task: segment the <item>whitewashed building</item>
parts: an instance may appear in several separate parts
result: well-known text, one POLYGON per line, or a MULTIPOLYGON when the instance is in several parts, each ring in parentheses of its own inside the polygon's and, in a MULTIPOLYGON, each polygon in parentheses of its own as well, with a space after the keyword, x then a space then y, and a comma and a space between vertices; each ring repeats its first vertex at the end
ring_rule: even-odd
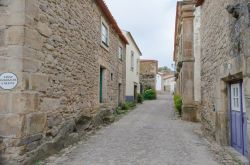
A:
POLYGON ((162 74, 160 73, 159 72, 156 76, 156 89, 158 92, 163 91, 162 84, 163 84, 162 79, 162 74))
POLYGON ((142 54, 140 50, 131 33, 127 31, 123 31, 123 32, 129 43, 129 44, 126 45, 126 101, 135 101, 137 98, 137 94, 140 93, 140 84, 139 80, 140 72, 140 56, 142 56, 142 54))
POLYGON ((174 93, 175 89, 176 82, 175 80, 175 76, 173 75, 166 75, 165 77, 164 75, 162 79, 163 83, 163 91, 166 92, 174 93))

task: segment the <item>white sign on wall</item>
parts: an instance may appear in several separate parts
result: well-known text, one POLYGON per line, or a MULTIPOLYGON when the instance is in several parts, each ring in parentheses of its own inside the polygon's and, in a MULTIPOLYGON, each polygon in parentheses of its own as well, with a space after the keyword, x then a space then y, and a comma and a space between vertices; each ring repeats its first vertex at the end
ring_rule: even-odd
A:
POLYGON ((3 73, 1 74, 0 75, 0 88, 4 89, 5 90, 9 90, 15 88, 18 82, 17 76, 15 74, 11 73, 3 73))

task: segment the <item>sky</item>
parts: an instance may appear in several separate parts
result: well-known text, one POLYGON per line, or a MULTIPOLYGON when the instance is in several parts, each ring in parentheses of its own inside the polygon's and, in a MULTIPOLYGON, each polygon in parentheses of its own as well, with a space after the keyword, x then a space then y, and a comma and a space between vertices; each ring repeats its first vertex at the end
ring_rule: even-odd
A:
POLYGON ((134 38, 142 53, 142 59, 153 59, 158 60, 160 66, 166 66, 171 67, 171 64, 173 64, 173 59, 174 35, 176 8, 176 4, 177 0, 105 0, 112 14, 116 20, 119 26, 123 30, 130 31, 134 38))

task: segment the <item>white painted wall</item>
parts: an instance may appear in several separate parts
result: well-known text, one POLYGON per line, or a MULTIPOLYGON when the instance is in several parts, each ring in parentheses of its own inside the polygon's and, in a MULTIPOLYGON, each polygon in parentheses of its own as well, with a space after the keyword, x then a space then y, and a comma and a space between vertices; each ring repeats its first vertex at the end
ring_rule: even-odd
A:
POLYGON ((171 93, 173 93, 175 90, 176 80, 175 82, 175 77, 169 77, 171 78, 164 79, 163 82, 163 86, 167 87, 168 88, 169 87, 171 93))
POLYGON ((134 85, 137 84, 137 93, 140 93, 140 85, 139 81, 140 69, 140 59, 141 53, 136 44, 130 32, 124 31, 123 32, 127 39, 129 43, 130 44, 126 45, 126 97, 129 96, 134 96, 134 85), (134 53, 134 68, 132 71, 131 66, 131 51, 135 52, 134 53))
POLYGON ((157 92, 158 91, 162 91, 163 90, 162 87, 162 76, 159 74, 157 74, 156 77, 156 82, 157 80, 156 87, 157 92))

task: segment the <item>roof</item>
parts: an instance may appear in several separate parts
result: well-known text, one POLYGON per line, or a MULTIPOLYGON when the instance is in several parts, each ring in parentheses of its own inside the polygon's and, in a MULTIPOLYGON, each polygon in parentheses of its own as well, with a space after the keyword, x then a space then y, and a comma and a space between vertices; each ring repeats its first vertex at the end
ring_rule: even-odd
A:
POLYGON ((128 44, 128 42, 126 38, 123 34, 116 21, 112 15, 105 2, 103 1, 105 0, 96 0, 96 2, 99 7, 103 13, 107 18, 111 25, 119 36, 120 38, 124 43, 128 44))
POLYGON ((136 47, 142 57, 142 53, 134 39, 131 33, 132 32, 126 31, 124 29, 124 33, 127 33, 130 37, 132 41, 136 47))
POLYGON ((164 76, 164 73, 160 72, 159 72, 156 74, 163 76, 164 76))
POLYGON ((157 62, 158 64, 158 61, 157 60, 147 59, 140 59, 140 62, 157 62))
POLYGON ((162 79, 169 79, 175 77, 174 75, 167 75, 162 77, 164 78, 162 79))

